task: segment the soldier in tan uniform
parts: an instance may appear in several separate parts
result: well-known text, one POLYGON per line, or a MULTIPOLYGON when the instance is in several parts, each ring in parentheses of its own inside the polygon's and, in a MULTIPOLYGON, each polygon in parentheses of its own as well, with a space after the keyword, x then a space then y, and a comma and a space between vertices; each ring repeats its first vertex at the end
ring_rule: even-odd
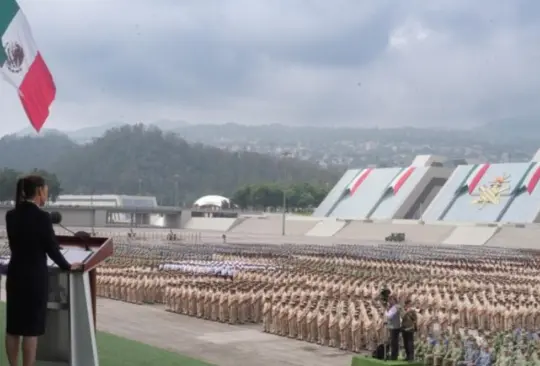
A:
POLYGON ((229 309, 228 304, 229 298, 229 294, 225 288, 224 288, 221 293, 219 301, 219 321, 223 323, 228 322, 229 318, 229 309))
POLYGON ((128 281, 127 292, 127 302, 132 303, 136 303, 136 278, 132 275, 131 275, 128 281))
POLYGON ((239 295, 239 324, 244 324, 248 322, 248 321, 251 317, 251 302, 250 304, 251 297, 251 293, 245 290, 242 290, 239 295))
POLYGON ((308 329, 307 316, 309 311, 307 308, 306 298, 304 297, 298 308, 297 313, 297 317, 296 321, 298 329, 297 339, 300 340, 308 340, 308 329))
POLYGON ((187 285, 183 287, 179 284, 175 286, 174 291, 174 302, 175 304, 174 308, 174 312, 181 314, 187 314, 188 310, 188 298, 190 290, 189 289, 187 285))
POLYGON ((284 336, 288 336, 289 329, 288 329, 289 301, 289 297, 285 296, 282 301, 279 316, 279 330, 278 335, 284 336))
POLYGON ((143 304, 144 300, 144 278, 141 276, 143 275, 139 275, 137 280, 136 287, 136 292, 135 290, 136 296, 136 303, 139 304, 143 304))
POLYGON ((351 333, 352 343, 351 347, 353 352, 358 353, 362 350, 365 346, 362 341, 362 323, 360 317, 360 313, 359 309, 356 309, 353 317, 351 321, 351 333))
POLYGON ((142 303, 148 303, 149 295, 149 291, 150 281, 147 274, 145 274, 143 278, 142 285, 142 303))
POLYGON ((189 297, 188 301, 189 305, 188 310, 188 315, 192 316, 196 316, 197 314, 197 305, 199 297, 200 291, 194 284, 191 289, 191 292, 189 293, 189 297))
POLYGON ((206 291, 207 291, 206 287, 201 287, 197 292, 197 294, 195 298, 195 305, 196 309, 195 313, 197 317, 198 318, 202 318, 204 313, 204 307, 205 303, 204 302, 206 295, 206 291))
POLYGON ((163 299, 165 306, 165 310, 167 311, 171 311, 172 307, 171 300, 171 292, 172 286, 168 285, 164 290, 163 299))
MULTIPOLYGON (((280 323, 279 316, 281 312, 281 303, 276 300, 277 301, 273 302, 271 311, 272 317, 272 324, 270 332, 273 334, 280 335, 280 323)), ((274 301, 274 296, 273 299, 274 301)))
POLYGON ((348 308, 344 307, 342 310, 342 314, 339 318, 338 327, 339 329, 340 347, 341 350, 348 350, 350 343, 350 319, 348 313, 348 308))
POLYGON ((328 323, 329 323, 328 327, 329 331, 329 346, 332 347, 337 347, 339 340, 339 317, 337 314, 337 308, 335 304, 332 307, 328 323))
POLYGON ((298 334, 298 326, 297 322, 298 312, 299 309, 297 300, 296 299, 292 300, 289 306, 287 317, 288 332, 288 337, 291 338, 297 338, 298 334))
POLYGON ((126 302, 127 300, 127 294, 130 283, 130 280, 128 276, 124 274, 124 275, 121 276, 120 285, 120 300, 126 302))
POLYGON ((228 320, 229 324, 237 324, 238 322, 238 312, 239 298, 235 288, 234 290, 234 288, 230 290, 228 306, 229 308, 229 318, 228 320))
POLYGON ((317 318, 317 313, 316 308, 317 304, 314 300, 309 306, 309 310, 306 316, 306 320, 308 331, 308 337, 307 341, 311 343, 317 343, 318 339, 317 340, 318 335, 317 318))
POLYGON ((263 331, 268 333, 272 332, 272 308, 271 299, 270 295, 267 294, 264 300, 264 304, 262 313, 263 325, 263 331))
POLYGON ((214 289, 210 286, 208 286, 206 291, 205 294, 203 302, 204 302, 203 311, 203 318, 206 320, 210 320, 211 316, 211 310, 212 298, 214 291, 214 289))
POLYGON ((264 296, 264 293, 261 288, 257 290, 253 289, 251 295, 251 315, 252 315, 249 320, 254 323, 260 323, 262 319, 261 318, 261 313, 263 305, 262 304, 262 300, 264 296))
POLYGON ((323 345, 327 345, 329 340, 329 316, 325 310, 326 306, 322 304, 319 308, 319 312, 317 316, 318 337, 318 344, 323 345))
POLYGON ((218 286, 212 294, 211 301, 210 307, 211 305, 211 312, 210 319, 213 321, 218 321, 219 319, 219 305, 221 294, 220 288, 218 284, 218 286))

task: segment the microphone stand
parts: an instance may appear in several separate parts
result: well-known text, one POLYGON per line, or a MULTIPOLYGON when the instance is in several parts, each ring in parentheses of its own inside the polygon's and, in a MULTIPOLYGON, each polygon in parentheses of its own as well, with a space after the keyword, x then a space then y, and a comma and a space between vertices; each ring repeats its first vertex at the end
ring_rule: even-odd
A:
POLYGON ((81 239, 84 245, 85 251, 91 251, 90 246, 89 248, 88 240, 90 237, 90 235, 88 233, 84 232, 75 232, 69 229, 60 223, 57 223, 57 225, 73 235, 73 236, 78 238, 81 239))

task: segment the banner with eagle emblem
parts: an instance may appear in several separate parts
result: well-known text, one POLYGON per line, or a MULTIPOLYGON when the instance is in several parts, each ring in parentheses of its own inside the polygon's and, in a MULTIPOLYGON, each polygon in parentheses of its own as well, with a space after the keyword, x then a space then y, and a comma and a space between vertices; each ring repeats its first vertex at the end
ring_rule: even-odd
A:
POLYGON ((49 109, 56 96, 56 89, 53 78, 38 49, 33 38, 30 27, 25 16, 15 0, 0 0, 0 73, 6 81, 16 88, 25 111, 33 127, 39 132, 49 115, 49 109))

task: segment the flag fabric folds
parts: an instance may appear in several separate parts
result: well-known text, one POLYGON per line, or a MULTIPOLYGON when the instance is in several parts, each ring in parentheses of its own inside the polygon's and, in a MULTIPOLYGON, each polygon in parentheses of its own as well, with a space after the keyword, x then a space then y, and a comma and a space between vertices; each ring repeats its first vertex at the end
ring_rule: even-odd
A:
POLYGON ((56 96, 56 89, 53 78, 34 41, 28 21, 15 0, 0 0, 0 51, 0 72, 4 79, 16 89, 25 111, 33 127, 39 132, 49 115, 49 109, 56 96))
POLYGON ((351 181, 347 187, 347 191, 348 191, 350 195, 353 195, 360 186, 365 180, 371 172, 374 169, 370 168, 368 168, 360 171, 358 175, 351 181))
POLYGON ((528 194, 532 194, 536 187, 537 187, 540 180, 540 163, 534 162, 529 165, 529 166, 524 175, 522 179, 519 183, 517 187, 517 193, 521 193, 526 191, 528 194))
POLYGON ((480 183, 490 166, 487 162, 486 164, 479 164, 474 166, 470 171, 462 187, 463 190, 467 190, 469 194, 473 193, 480 183))
POLYGON ((415 167, 411 166, 412 167, 403 168, 405 169, 401 170, 399 174, 394 178, 389 187, 394 195, 397 194, 402 187, 413 173, 415 171, 415 167))

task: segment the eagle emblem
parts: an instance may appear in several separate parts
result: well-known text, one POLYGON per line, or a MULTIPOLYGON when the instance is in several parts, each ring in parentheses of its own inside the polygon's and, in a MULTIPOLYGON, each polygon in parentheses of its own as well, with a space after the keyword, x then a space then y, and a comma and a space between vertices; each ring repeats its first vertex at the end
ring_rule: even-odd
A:
POLYGON ((487 204, 499 204, 500 202, 501 196, 507 193, 511 190, 510 181, 510 175, 505 174, 502 176, 497 177, 486 185, 484 185, 479 187, 479 198, 473 201, 474 204, 478 204, 480 209, 484 208, 487 204))
POLYGON ((19 44, 15 42, 7 42, 4 47, 7 57, 5 64, 6 64, 7 69, 13 73, 20 73, 23 68, 23 64, 25 57, 25 53, 23 47, 19 44))

